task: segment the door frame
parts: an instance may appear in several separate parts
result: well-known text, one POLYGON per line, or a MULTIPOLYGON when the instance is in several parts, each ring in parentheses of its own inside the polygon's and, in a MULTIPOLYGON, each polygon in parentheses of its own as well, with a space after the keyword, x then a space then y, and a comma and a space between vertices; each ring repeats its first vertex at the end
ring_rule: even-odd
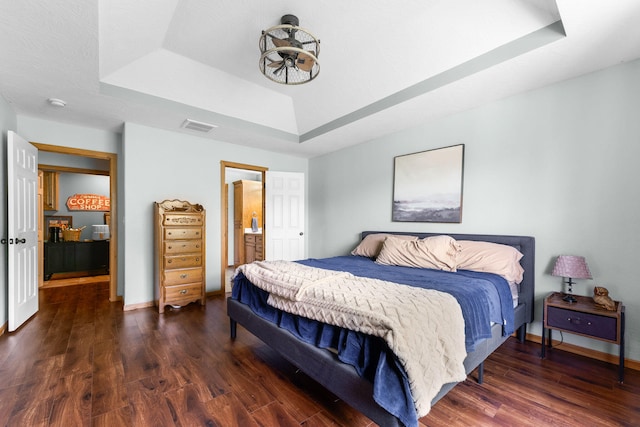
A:
POLYGON ((228 241, 229 237, 228 232, 228 194, 226 188, 226 168, 240 169, 261 172, 263 189, 262 193, 263 241, 265 241, 267 231, 264 226, 265 220, 265 193, 264 188, 267 168, 265 167, 225 161, 220 161, 220 203, 221 209, 220 213, 221 221, 221 278, 220 282, 221 284, 220 293, 224 295, 226 283, 226 270, 228 266, 228 241))
MULTIPOLYGON (((109 266, 109 300, 112 302, 123 299, 117 295, 117 279, 118 275, 117 252, 118 242, 117 187, 117 155, 113 153, 109 153, 90 150, 44 144, 35 142, 30 142, 40 151, 54 153, 71 155, 109 161, 109 167, 110 195, 110 206, 111 218, 110 225, 109 266)), ((65 169, 60 166, 60 170, 65 169)))

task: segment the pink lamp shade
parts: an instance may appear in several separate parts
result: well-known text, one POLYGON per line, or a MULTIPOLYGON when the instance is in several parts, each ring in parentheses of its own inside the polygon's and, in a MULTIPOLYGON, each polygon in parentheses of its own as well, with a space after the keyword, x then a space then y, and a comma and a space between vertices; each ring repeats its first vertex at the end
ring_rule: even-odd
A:
POLYGON ((574 279, 592 279, 592 277, 586 262, 585 258, 581 256, 561 255, 557 259, 553 269, 552 274, 554 276, 564 277, 574 279))

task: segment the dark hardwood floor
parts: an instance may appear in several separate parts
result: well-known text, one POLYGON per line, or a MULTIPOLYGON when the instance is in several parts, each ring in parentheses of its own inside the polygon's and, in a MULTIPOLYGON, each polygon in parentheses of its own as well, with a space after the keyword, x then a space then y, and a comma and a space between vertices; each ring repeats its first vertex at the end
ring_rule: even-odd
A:
MULTIPOLYGON (((371 421, 333 396, 302 374, 243 329, 239 328, 237 341, 229 341, 224 297, 209 298, 206 307, 192 304, 179 310, 170 310, 161 315, 152 308, 123 312, 121 303, 108 303, 108 283, 42 289, 40 297, 40 311, 19 330, 0 336, 0 425, 17 426, 249 426, 370 426, 371 421)), ((480 386, 472 378, 459 385, 433 407, 430 414, 420 421, 426 426, 632 426, 640 423, 640 372, 627 369, 624 384, 617 384, 616 366, 553 349, 544 361, 539 358, 540 345, 532 342, 521 344, 511 338, 485 363, 485 382, 480 386)))

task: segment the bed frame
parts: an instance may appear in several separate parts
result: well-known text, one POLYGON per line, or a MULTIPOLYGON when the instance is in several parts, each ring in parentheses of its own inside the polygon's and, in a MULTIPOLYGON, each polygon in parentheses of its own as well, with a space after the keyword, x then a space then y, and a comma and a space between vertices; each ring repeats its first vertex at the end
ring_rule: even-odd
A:
MULTIPOLYGON (((400 421, 377 404, 373 399, 373 385, 370 381, 362 379, 352 366, 340 362, 334 353, 300 341, 288 332, 254 314, 248 306, 228 297, 227 302, 227 313, 230 318, 230 330, 232 340, 236 337, 236 323, 240 325, 259 338, 291 363, 348 404, 361 412, 380 426, 403 426, 400 421)), ((519 342, 524 342, 526 334, 526 324, 533 321, 535 288, 535 241, 534 237, 518 236, 460 234, 446 234, 457 240, 466 240, 485 241, 509 245, 515 247, 524 255, 520 262, 524 269, 524 277, 519 289, 519 303, 515 310, 515 326, 519 342)), ((467 375, 478 367, 477 380, 482 383, 483 361, 509 337, 502 337, 502 325, 495 325, 492 329, 492 338, 487 339, 478 344, 475 350, 467 355, 464 364, 467 375)), ((422 238, 446 233, 427 233, 364 231, 361 237, 374 233, 409 234, 422 238)), ((444 385, 432 402, 434 404, 458 383, 450 383, 444 385)))

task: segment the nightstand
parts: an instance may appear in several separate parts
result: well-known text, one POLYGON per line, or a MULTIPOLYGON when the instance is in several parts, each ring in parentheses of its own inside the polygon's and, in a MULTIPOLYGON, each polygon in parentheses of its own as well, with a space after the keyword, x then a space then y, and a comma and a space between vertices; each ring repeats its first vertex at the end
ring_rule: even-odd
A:
POLYGON ((621 302, 616 301, 616 311, 609 311, 599 307, 594 303, 593 298, 584 296, 575 296, 578 302, 570 303, 563 300, 564 294, 556 292, 547 296, 544 301, 542 344, 541 357, 544 358, 546 354, 546 335, 548 330, 548 346, 551 347, 553 329, 576 334, 599 340, 617 344, 619 348, 619 367, 618 371, 619 383, 624 381, 624 345, 625 309, 621 302))

